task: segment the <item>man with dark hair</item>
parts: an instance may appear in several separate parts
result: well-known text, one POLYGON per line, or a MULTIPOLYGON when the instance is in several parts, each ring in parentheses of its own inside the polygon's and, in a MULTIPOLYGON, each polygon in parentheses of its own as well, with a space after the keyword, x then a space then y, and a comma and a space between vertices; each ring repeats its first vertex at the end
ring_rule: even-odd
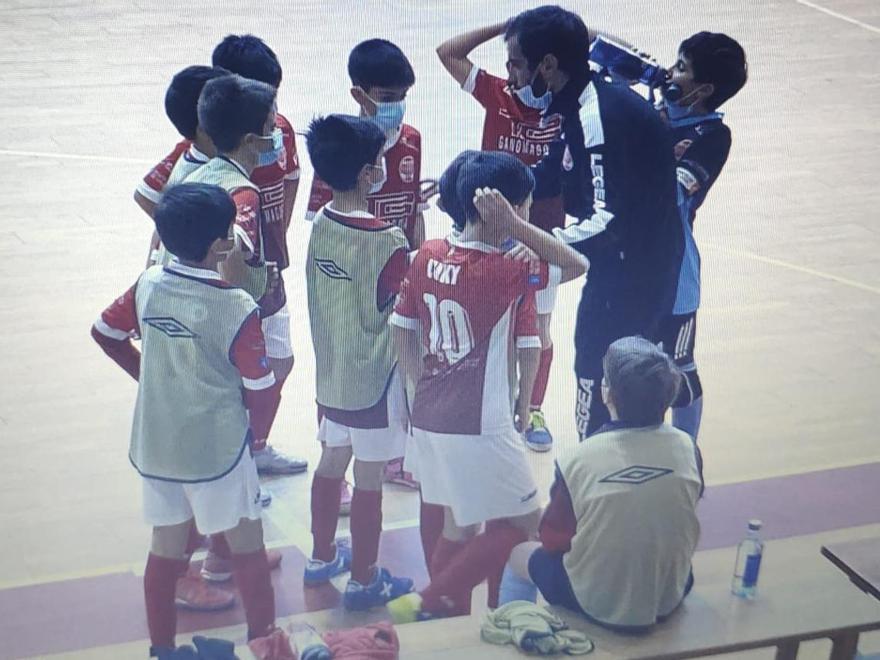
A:
POLYGON ((450 214, 458 231, 441 240, 426 241, 412 262, 391 319, 400 361, 416 388, 411 417, 413 431, 406 461, 421 483, 424 502, 444 508, 443 531, 429 559, 431 583, 419 594, 409 594, 389 603, 389 609, 398 624, 429 616, 446 616, 470 613, 472 588, 484 580, 500 574, 511 548, 534 534, 539 504, 529 462, 519 435, 528 423, 531 397, 540 353, 535 296, 537 291, 584 275, 587 262, 573 250, 528 223, 534 179, 527 166, 508 153, 467 151, 456 158, 440 179, 440 193, 444 209, 450 214), (510 238, 533 250, 536 260, 523 261, 507 257, 500 247, 510 238))
POLYGON ((244 604, 249 640, 267 635, 274 628, 274 596, 263 538, 258 476, 250 449, 264 446, 277 402, 271 369, 267 365, 257 306, 252 297, 222 279, 216 270, 234 245, 228 234, 237 208, 223 187, 188 182, 169 189, 155 209, 156 224, 163 242, 178 255, 169 265, 147 268, 136 283, 103 312, 92 328, 93 339, 139 384, 128 458, 142 477, 144 517, 153 528, 152 542, 143 579, 151 658, 175 658, 175 586, 187 568, 192 550, 189 543, 195 529, 224 538, 231 551, 232 571, 244 604), (141 337, 141 352, 131 344, 132 337, 141 337))
MULTIPOLYGON (((382 166, 385 173, 382 183, 368 194, 369 213, 403 229, 412 250, 416 249, 424 239, 424 210, 428 207, 422 193, 421 174, 421 136, 417 129, 403 122, 406 106, 405 100, 409 90, 415 84, 415 74, 407 57, 397 45, 384 39, 369 39, 356 45, 348 56, 348 72, 351 83, 350 94, 360 107, 359 116, 369 120, 381 129, 386 138, 383 148, 382 166)), ((305 218, 311 220, 332 198, 332 187, 316 173, 312 186, 305 218)), ((386 480, 416 489, 419 485, 402 468, 402 456, 388 463, 386 480)), ((351 495, 348 483, 343 481, 342 510, 345 514, 350 506, 351 495)))
POLYGON ((538 589, 549 604, 564 606, 604 626, 623 632, 645 632, 673 612, 692 587, 691 561, 698 541, 700 528, 696 512, 701 486, 693 444, 687 434, 664 423, 664 417, 680 386, 681 374, 667 355, 647 339, 627 336, 612 343, 605 356, 602 394, 612 417, 595 435, 558 459, 550 501, 542 516, 539 532, 540 542, 523 543, 513 550, 502 581, 500 603, 536 599, 538 589))
POLYGON ((322 584, 350 569, 352 574, 342 599, 347 610, 366 610, 412 590, 412 579, 395 577, 377 563, 382 524, 382 484, 386 462, 403 454, 406 441, 407 412, 403 381, 396 367, 388 319, 407 266, 408 243, 402 229, 369 213, 368 195, 383 185, 382 151, 387 137, 373 121, 346 115, 331 115, 313 120, 305 140, 317 176, 332 186, 333 198, 316 213, 310 237, 306 265, 309 316, 316 361, 316 380, 321 458, 313 478, 311 496, 313 551, 303 574, 306 585, 322 584), (341 487, 353 455, 355 484, 350 513, 351 547, 335 540, 341 501, 341 487))
POLYGON ((669 71, 668 84, 662 88, 665 97, 661 103, 661 114, 668 121, 673 137, 675 158, 677 162, 678 202, 685 239, 685 254, 679 274, 677 293, 672 311, 661 321, 655 338, 685 373, 685 385, 673 405, 673 424, 697 439, 703 408, 702 387, 694 357, 697 311, 700 301, 700 257, 693 235, 695 215, 725 165, 731 146, 731 133, 717 108, 740 90, 747 80, 747 65, 744 51, 736 41, 725 34, 700 32, 681 42, 676 63, 669 71))
POLYGON ((562 139, 551 147, 550 152, 535 168, 537 199, 562 193, 566 212, 579 221, 563 229, 554 229, 554 235, 589 258, 591 267, 578 310, 575 334, 577 389, 576 417, 578 432, 583 440, 608 420, 608 412, 598 393, 604 353, 613 340, 626 335, 652 335, 662 315, 670 310, 683 249, 682 230, 676 207, 675 169, 670 136, 662 121, 647 101, 631 90, 592 76, 588 62, 590 34, 580 17, 557 6, 544 6, 523 12, 510 20, 505 31, 510 79, 515 88, 529 88, 529 96, 550 115, 562 115, 562 139))
MULTIPOLYGON (((508 152, 527 165, 535 165, 549 152, 550 146, 560 136, 561 118, 557 115, 547 117, 542 115, 542 107, 529 94, 531 87, 513 88, 509 77, 494 76, 471 61, 471 53, 480 45, 504 34, 507 23, 499 23, 459 34, 443 42, 436 51, 445 68, 461 87, 485 109, 482 136, 482 150, 508 152)), ((553 439, 541 410, 549 381, 554 351, 550 330, 551 313, 555 304, 555 288, 550 287, 537 295, 538 319, 542 347, 538 372, 532 396, 530 419, 524 433, 526 445, 532 450, 542 452, 552 450, 553 439)), ((561 196, 546 197, 532 204, 529 221, 548 232, 565 226, 565 216, 561 196)))

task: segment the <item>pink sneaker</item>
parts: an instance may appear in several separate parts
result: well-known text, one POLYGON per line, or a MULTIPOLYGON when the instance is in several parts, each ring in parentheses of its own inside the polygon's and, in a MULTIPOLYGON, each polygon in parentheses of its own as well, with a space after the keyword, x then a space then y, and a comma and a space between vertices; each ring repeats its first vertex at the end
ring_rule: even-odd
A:
POLYGON ((341 486, 340 515, 346 516, 350 515, 351 509, 352 494, 351 485, 347 480, 343 479, 341 486))
MULTIPOLYGON (((202 578, 210 582, 225 582, 233 577, 232 560, 223 559, 209 551, 204 560, 200 571, 202 578)), ((282 559, 282 552, 272 549, 267 549, 266 552, 268 565, 270 570, 274 570, 278 568, 282 559)))
POLYGON ((385 468, 384 479, 385 482, 393 483, 417 490, 420 486, 418 481, 414 479, 411 473, 403 469, 404 458, 400 457, 392 460, 387 463, 385 468))
POLYGON ((175 602, 178 608, 194 611, 209 612, 223 610, 233 606, 235 602, 234 594, 228 591, 211 586, 199 577, 192 575, 187 575, 180 578, 176 583, 175 596, 175 602))

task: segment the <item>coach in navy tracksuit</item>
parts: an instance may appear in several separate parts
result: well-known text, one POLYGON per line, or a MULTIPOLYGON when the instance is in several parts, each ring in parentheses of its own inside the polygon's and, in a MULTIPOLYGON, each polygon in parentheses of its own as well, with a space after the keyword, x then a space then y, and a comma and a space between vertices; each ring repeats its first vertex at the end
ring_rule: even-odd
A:
POLYGON ((591 74, 588 63, 590 34, 579 16, 555 6, 544 6, 518 14, 509 22, 506 32, 509 78, 520 99, 548 115, 559 114, 563 117, 562 138, 535 169, 537 184, 535 198, 563 195, 566 213, 578 219, 578 223, 554 231, 555 235, 588 257, 591 266, 579 307, 575 334, 578 395, 576 414, 579 435, 584 439, 610 419, 599 391, 602 375, 602 359, 609 345, 620 337, 633 335, 654 336, 660 318, 672 308, 684 248, 682 227, 677 210, 675 163, 670 133, 657 113, 646 100, 625 86, 611 84, 591 74))

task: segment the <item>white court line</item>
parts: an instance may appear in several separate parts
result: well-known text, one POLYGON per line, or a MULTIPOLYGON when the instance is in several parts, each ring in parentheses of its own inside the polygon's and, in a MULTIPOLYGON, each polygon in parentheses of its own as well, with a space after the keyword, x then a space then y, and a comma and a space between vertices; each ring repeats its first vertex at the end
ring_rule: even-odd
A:
POLYGON ((824 13, 831 16, 858 26, 870 31, 880 34, 880 28, 863 22, 851 17, 834 11, 809 1, 810 0, 794 0, 798 3, 824 13))
POLYGON ((0 156, 16 156, 59 159, 76 160, 116 163, 147 165, 155 164, 153 161, 141 159, 110 156, 88 155, 47 152, 16 150, 0 149, 0 156))
POLYGON ((880 295, 880 287, 874 286, 846 278, 827 273, 781 260, 762 256, 751 252, 721 247, 710 243, 705 243, 704 246, 730 255, 738 256, 804 273, 832 281, 875 294, 880 295))

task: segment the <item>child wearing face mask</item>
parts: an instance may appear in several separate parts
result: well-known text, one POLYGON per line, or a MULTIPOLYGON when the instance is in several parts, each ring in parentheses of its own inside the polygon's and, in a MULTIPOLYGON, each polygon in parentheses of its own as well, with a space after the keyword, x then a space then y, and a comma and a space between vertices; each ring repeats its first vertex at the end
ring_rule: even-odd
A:
MULTIPOLYGON (((368 201, 370 213, 400 227, 404 232, 412 249, 417 249, 425 237, 423 212, 427 207, 422 198, 420 181, 421 171, 421 136, 418 130, 403 121, 406 107, 406 95, 415 82, 415 76, 410 62, 398 46, 384 39, 370 39, 359 44, 351 51, 348 61, 348 71, 352 86, 350 93, 360 108, 360 116, 375 123, 385 134, 383 166, 385 174, 369 192, 368 201)), ((312 185, 306 217, 309 221, 332 198, 332 190, 317 174, 312 185)))
MULTIPOLYGON (((368 209, 371 214, 399 227, 404 231, 411 249, 417 249, 425 239, 423 211, 428 207, 421 183, 421 136, 418 130, 403 121, 406 107, 406 95, 415 82, 415 76, 410 62, 398 46, 384 39, 370 39, 358 44, 349 54, 348 71, 352 86, 349 92, 360 108, 359 115, 375 124, 385 135, 382 163, 383 173, 370 190, 368 196, 368 209)), ((306 216, 310 221, 332 197, 332 188, 316 173, 312 184, 306 216)), ((419 484, 403 468, 403 457, 398 457, 387 464, 386 481, 417 489, 419 484)), ((341 487, 341 510, 344 515, 350 510, 352 494, 348 482, 344 480, 341 487)))
POLYGON ((363 610, 378 606, 412 590, 412 579, 395 577, 377 563, 382 523, 382 482, 387 461, 404 454, 408 418, 402 377, 398 374, 388 319, 407 267, 409 246, 402 229, 371 214, 368 196, 382 185, 385 178, 382 153, 387 137, 374 121, 346 115, 331 115, 313 120, 306 137, 309 156, 317 174, 332 189, 332 199, 315 214, 307 252, 306 271, 309 315, 316 361, 317 396, 321 458, 312 481, 311 498, 313 550, 304 572, 305 585, 321 585, 340 573, 352 571, 342 600, 347 610, 363 610), (341 487, 352 456, 354 460, 354 491, 351 502, 351 546, 335 539, 341 501, 341 487))
POLYGON ((661 88, 664 98, 660 105, 660 111, 667 121, 673 136, 676 165, 678 205, 685 236, 685 253, 679 277, 675 302, 672 311, 661 320, 656 339, 685 374, 685 385, 672 405, 672 423, 697 441, 703 406, 702 386, 695 361, 696 316, 700 300, 700 257, 693 234, 695 216, 724 167, 731 148, 731 132, 717 108, 735 95, 747 81, 747 64, 745 54, 740 44, 730 37, 722 33, 700 32, 689 37, 681 43, 676 63, 669 71, 668 84, 661 88))

